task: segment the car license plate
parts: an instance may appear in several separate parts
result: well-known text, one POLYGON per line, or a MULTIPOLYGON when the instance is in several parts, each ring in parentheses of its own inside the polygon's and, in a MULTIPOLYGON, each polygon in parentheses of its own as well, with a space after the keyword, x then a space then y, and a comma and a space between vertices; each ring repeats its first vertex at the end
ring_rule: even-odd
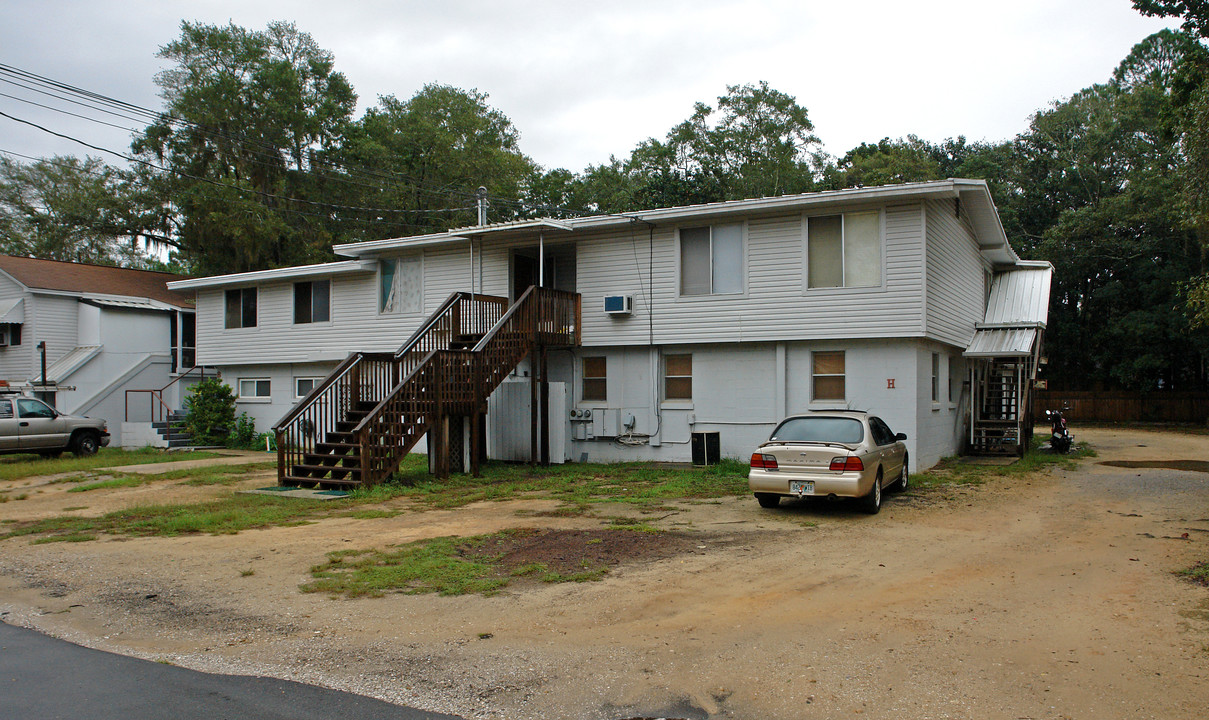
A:
POLYGON ((814 492, 814 481, 790 481, 790 492, 798 495, 811 494, 814 492))

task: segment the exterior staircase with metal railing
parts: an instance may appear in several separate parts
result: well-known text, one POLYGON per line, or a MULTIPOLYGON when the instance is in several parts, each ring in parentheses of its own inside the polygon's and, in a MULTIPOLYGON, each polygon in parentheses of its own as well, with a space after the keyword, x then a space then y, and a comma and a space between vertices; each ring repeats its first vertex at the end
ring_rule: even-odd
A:
MULTIPOLYGON (((457 292, 450 296, 396 353, 353 353, 275 425, 280 485, 343 488, 374 485, 388 479, 419 440, 427 434, 435 473, 447 476, 451 423, 466 417, 474 418, 473 429, 486 412, 488 396, 522 359, 541 348, 579 345, 580 295, 531 286, 510 308, 505 298, 457 292)), ((473 453, 477 464, 477 441, 473 453)))
POLYGON ((1031 374, 1027 360, 1015 361, 998 360, 987 362, 975 370, 973 403, 975 411, 971 423, 970 452, 981 455, 1022 455, 1030 438, 1031 429, 1028 386, 1031 374))

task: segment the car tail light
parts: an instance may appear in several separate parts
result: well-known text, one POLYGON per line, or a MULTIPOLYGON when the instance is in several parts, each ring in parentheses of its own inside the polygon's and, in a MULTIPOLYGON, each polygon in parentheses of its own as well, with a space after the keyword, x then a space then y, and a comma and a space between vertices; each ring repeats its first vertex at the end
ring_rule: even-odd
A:
POLYGON ((753 468, 759 468, 769 470, 777 470, 779 467, 775 456, 768 454, 757 453, 752 454, 750 465, 753 468))
POLYGON ((846 457, 834 457, 831 461, 829 468, 831 471, 846 472, 859 472, 864 470, 863 462, 858 456, 848 456, 846 457))

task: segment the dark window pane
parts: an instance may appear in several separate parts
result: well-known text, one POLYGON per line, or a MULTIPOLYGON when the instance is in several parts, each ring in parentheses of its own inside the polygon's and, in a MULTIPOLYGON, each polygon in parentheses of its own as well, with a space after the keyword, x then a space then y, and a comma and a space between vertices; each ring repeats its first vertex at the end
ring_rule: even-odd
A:
POLYGON ((257 292, 256 288, 248 288, 243 290, 242 327, 255 327, 257 324, 257 292))
POLYGON ((237 328, 241 326, 242 291, 238 290, 227 290, 225 294, 225 328, 237 328))
POLYGON ((583 381, 583 388, 582 399, 594 401, 607 401, 607 380, 603 378, 585 378, 583 381))
POLYGON ((692 381, 691 377, 668 377, 666 380, 666 399, 692 399, 692 381))
POLYGON ((308 323, 312 322, 312 283, 307 282, 294 283, 294 322, 297 324, 308 323))
POLYGON ((813 399, 818 400, 843 400, 845 397, 845 381, 844 377, 824 377, 815 377, 813 399))
POLYGON ((603 357, 585 357, 583 360, 583 373, 585 378, 601 378, 606 377, 606 359, 603 357))

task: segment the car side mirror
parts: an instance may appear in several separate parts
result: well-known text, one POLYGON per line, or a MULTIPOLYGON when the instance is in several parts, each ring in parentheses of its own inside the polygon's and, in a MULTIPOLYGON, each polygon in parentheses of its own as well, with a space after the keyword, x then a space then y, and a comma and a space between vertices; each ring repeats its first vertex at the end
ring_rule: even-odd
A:
POLYGON ((907 435, 904 433, 900 432, 895 435, 895 440, 898 441, 903 441, 907 440, 907 435))

